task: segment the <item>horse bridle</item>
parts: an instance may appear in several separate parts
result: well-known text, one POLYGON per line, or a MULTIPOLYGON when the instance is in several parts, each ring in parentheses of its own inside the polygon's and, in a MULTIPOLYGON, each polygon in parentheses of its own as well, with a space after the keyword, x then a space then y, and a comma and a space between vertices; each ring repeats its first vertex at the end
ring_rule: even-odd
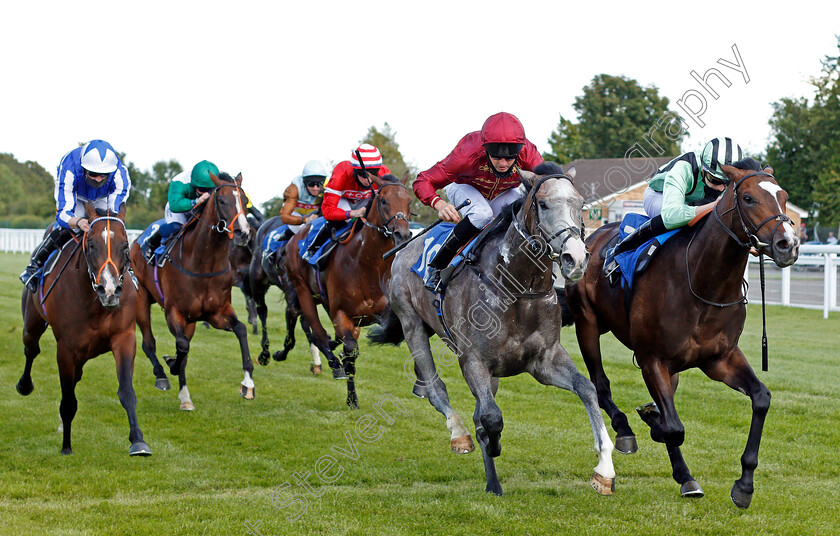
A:
POLYGON ((106 237, 105 242, 107 253, 107 257, 99 269, 95 274, 93 268, 87 255, 87 235, 91 230, 84 232, 82 242, 83 256, 86 262, 93 290, 96 290, 98 280, 105 268, 110 264, 119 275, 119 286, 122 286, 125 273, 130 265, 128 261, 121 272, 112 259, 111 250, 111 221, 119 222, 125 231, 125 223, 119 218, 111 216, 102 216, 95 219, 89 223, 89 229, 91 229, 95 223, 102 221, 106 221, 106 237))
MULTIPOLYGON (((551 245, 552 241, 562 235, 568 233, 563 239, 561 243, 560 250, 562 250, 568 240, 573 237, 578 236, 585 241, 585 229, 582 217, 580 227, 573 227, 571 226, 563 228, 553 234, 548 235, 541 225, 537 203, 538 201, 536 196, 539 189, 548 179, 565 179, 574 184, 572 178, 565 174, 561 173, 558 174, 550 174, 542 177, 533 188, 532 194, 531 208, 535 215, 535 220, 537 229, 539 236, 545 243, 548 248, 548 256, 553 261, 557 260, 560 256, 551 245)), ((535 251, 543 250, 538 240, 519 223, 518 218, 513 218, 513 226, 535 251)))
POLYGON ((398 186, 407 190, 406 186, 401 183, 387 182, 379 187, 375 193, 373 203, 368 205, 366 215, 361 219, 365 225, 376 230, 388 238, 392 237, 395 233, 397 221, 403 221, 410 222, 409 218, 401 211, 390 217, 380 227, 369 222, 366 218, 375 202, 380 221, 384 218, 382 211, 380 194, 387 186, 398 186), (389 227, 389 224, 394 221, 393 227, 389 227))
POLYGON ((219 206, 219 201, 218 196, 214 194, 223 187, 232 187, 238 189, 241 195, 239 201, 238 211, 235 215, 231 223, 237 219, 239 215, 245 216, 244 209, 243 210, 244 204, 245 192, 238 184, 226 182, 215 187, 211 192, 213 194, 214 204, 214 209, 218 219, 215 225, 209 226, 218 233, 227 233, 229 238, 233 239, 234 235, 234 231, 228 227, 228 223, 221 215, 221 210, 219 206))
POLYGON ((747 179, 756 176, 764 176, 776 180, 772 174, 762 171, 757 171, 744 176, 733 185, 733 207, 720 214, 717 209, 717 204, 714 210, 715 217, 730 237, 738 243, 740 247, 747 249, 754 247, 759 251, 768 247, 773 252, 773 244, 767 244, 762 242, 758 239, 757 234, 762 227, 770 221, 777 220, 777 223, 773 229, 771 235, 775 235, 776 231, 783 223, 787 222, 793 224, 792 219, 785 214, 781 213, 770 216, 756 226, 746 217, 738 195, 738 187, 747 179), (740 220, 740 225, 747 237, 747 242, 741 241, 733 231, 728 226, 723 223, 721 217, 726 215, 736 210, 740 220), (749 224, 750 229, 747 226, 747 221, 749 224))

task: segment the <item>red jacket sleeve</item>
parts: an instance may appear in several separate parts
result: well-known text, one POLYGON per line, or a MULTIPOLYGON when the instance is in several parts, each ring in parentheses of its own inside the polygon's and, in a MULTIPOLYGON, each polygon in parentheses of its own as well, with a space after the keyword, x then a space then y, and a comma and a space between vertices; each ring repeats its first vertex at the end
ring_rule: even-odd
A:
POLYGON ((417 198, 424 204, 431 207, 434 201, 439 198, 436 191, 443 188, 454 181, 458 175, 469 162, 469 155, 472 151, 472 145, 470 138, 474 133, 470 133, 460 140, 453 151, 443 160, 438 162, 429 169, 420 173, 413 184, 413 189, 417 198))
MULTIPOLYGON (((343 161, 336 166, 329 180, 326 185, 322 204, 321 205, 321 211, 325 219, 331 221, 342 221, 347 219, 347 212, 337 206, 342 197, 341 193, 345 191, 358 191, 360 188, 355 179, 352 166, 349 161, 343 161)), ((384 165, 380 167, 379 176, 390 174, 390 170, 384 165)), ((372 186, 375 191, 376 187, 374 183, 372 186)))

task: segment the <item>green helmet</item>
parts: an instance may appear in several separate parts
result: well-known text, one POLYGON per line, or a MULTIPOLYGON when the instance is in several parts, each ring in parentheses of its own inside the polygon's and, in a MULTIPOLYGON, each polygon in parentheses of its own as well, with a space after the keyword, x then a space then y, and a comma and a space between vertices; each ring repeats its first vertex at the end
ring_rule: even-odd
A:
POLYGON ((710 174, 719 180, 727 182, 729 180, 721 170, 721 165, 729 165, 743 158, 740 146, 727 136, 710 140, 705 146, 702 152, 702 169, 710 174))
POLYGON ((198 163, 192 168, 191 175, 191 185, 196 188, 214 188, 215 185, 210 177, 210 173, 218 177, 219 173, 219 170, 217 166, 211 162, 205 160, 198 163))

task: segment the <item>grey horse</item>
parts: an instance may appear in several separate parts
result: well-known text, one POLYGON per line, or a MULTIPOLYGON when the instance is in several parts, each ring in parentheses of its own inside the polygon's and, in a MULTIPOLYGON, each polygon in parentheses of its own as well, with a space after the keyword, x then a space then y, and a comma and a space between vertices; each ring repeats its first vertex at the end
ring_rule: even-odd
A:
POLYGON ((466 453, 474 450, 474 445, 461 417, 451 407, 445 385, 437 373, 429 338, 436 333, 457 356, 465 380, 476 399, 474 418, 477 438, 482 451, 487 483, 486 491, 501 495, 502 489, 496 473, 494 460, 501 452, 502 413, 494 398, 500 378, 528 372, 539 382, 571 391, 580 397, 588 414, 599 459, 591 483, 597 492, 607 495, 614 491, 613 445, 606 431, 593 384, 578 371, 560 341, 560 311, 552 279, 552 262, 558 262, 564 279, 575 281, 585 272, 589 255, 585 249, 581 215, 583 199, 572 184, 573 170, 567 176, 557 164, 542 164, 532 173, 520 170, 521 181, 527 193, 524 199, 503 211, 510 225, 499 224, 497 234, 490 233, 475 258, 452 277, 437 309, 437 295, 424 288, 422 279, 410 269, 420 255, 428 256, 431 242, 417 240, 397 255, 391 269, 390 306, 379 327, 368 334, 371 341, 378 344, 407 342, 417 376, 415 393, 428 397, 432 406, 444 415, 451 436, 450 445, 453 452, 466 453))

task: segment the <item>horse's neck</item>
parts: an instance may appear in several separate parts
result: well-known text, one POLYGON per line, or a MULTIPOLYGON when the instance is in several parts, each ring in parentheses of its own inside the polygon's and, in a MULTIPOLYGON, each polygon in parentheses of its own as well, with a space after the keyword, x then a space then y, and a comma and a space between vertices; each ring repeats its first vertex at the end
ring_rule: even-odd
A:
POLYGON ((484 251, 493 252, 489 257, 490 262, 482 262, 482 269, 499 292, 515 295, 520 294, 546 294, 553 290, 552 271, 552 262, 547 255, 543 254, 546 249, 534 249, 515 227, 512 223, 501 240, 494 239, 487 245, 498 244, 497 248, 487 247, 484 251))
POLYGON ((178 256, 178 262, 186 267, 191 268, 195 271, 203 270, 210 271, 215 268, 222 269, 226 263, 229 263, 229 239, 227 234, 217 232, 213 227, 214 212, 207 206, 200 217, 191 228, 186 230, 181 239, 181 244, 175 244, 174 249, 179 251, 178 256), (189 256, 183 254, 184 250, 191 252, 189 256))
MULTIPOLYGON (((720 222, 715 214, 710 213, 702 226, 686 244, 689 249, 687 262, 683 252, 677 265, 687 264, 691 279, 692 288, 699 292, 704 291, 703 297, 713 301, 720 300, 724 301, 732 298, 733 294, 741 292, 742 282, 749 255, 749 250, 742 246, 726 231, 725 227, 737 234, 738 219, 737 210, 733 210, 720 217, 720 222)), ((723 214, 728 209, 718 208, 719 214, 723 214)))

